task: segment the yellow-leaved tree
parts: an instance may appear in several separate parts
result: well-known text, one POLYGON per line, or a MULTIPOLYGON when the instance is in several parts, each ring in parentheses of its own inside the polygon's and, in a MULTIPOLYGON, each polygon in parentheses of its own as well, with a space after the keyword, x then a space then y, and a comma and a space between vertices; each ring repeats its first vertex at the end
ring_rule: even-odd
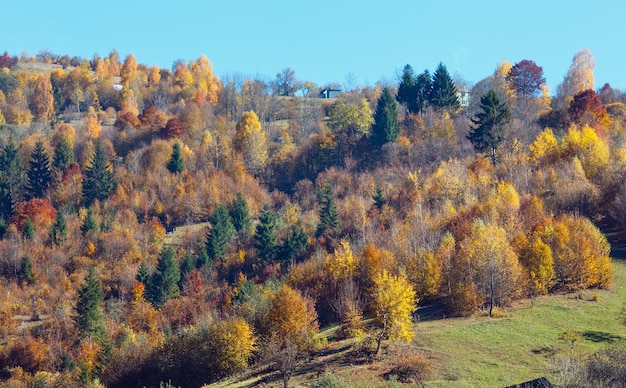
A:
POLYGON ((594 72, 596 64, 593 55, 589 49, 586 48, 576 53, 572 60, 572 63, 562 83, 557 88, 557 97, 565 100, 572 97, 577 94, 588 89, 594 89, 594 72))
POLYGON ((609 161, 610 151, 608 145, 599 137, 594 129, 587 125, 580 129, 575 125, 572 125, 563 139, 562 147, 562 153, 566 156, 573 157, 577 157, 581 163, 586 176, 591 182, 597 182, 601 179, 603 174, 607 169, 609 161))
POLYGON ((537 295, 546 294, 552 283, 555 274, 554 267, 554 262, 551 247, 543 241, 539 233, 535 233, 531 238, 529 244, 522 252, 520 259, 527 272, 529 290, 531 295, 537 295))
POLYGON ((374 287, 371 297, 371 306, 376 316, 376 323, 379 329, 377 337, 377 343, 376 354, 379 353, 381 345, 383 339, 402 340, 410 343, 414 336, 412 329, 412 314, 416 309, 418 299, 412 286, 404 274, 396 275, 391 274, 384 269, 374 279, 374 287))
POLYGON ((248 111, 243 114, 236 126, 235 142, 234 143, 236 150, 242 153, 244 164, 247 170, 254 175, 258 175, 266 165, 268 157, 266 141, 266 135, 262 128, 257 115, 254 111, 248 111))
POLYGON ((554 162, 559 157, 559 146, 558 141, 552 130, 549 128, 545 128, 535 139, 529 147, 531 152, 532 160, 541 164, 554 162))
POLYGON ((354 273, 358 263, 357 257, 352 252, 349 242, 343 238, 335 249, 333 254, 327 255, 325 263, 327 270, 337 282, 351 278, 354 273))

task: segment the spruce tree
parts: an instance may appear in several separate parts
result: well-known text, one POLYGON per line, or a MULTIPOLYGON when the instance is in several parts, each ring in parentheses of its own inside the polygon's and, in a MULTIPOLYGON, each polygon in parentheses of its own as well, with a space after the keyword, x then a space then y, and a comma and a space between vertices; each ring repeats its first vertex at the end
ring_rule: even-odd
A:
POLYGON ((417 97, 417 86, 416 81, 415 74, 411 66, 408 63, 404 68, 398 88, 397 97, 398 102, 405 105, 408 111, 412 113, 417 113, 415 106, 415 104, 417 97))
POLYGON ((195 265, 196 268, 199 269, 210 266, 211 262, 211 260, 209 256, 207 251, 206 246, 201 248, 196 258, 195 265))
POLYGON ((167 165, 168 170, 173 174, 182 172, 184 168, 184 163, 181 152, 180 144, 177 141, 173 146, 172 154, 170 159, 167 165))
POLYGON ((30 256, 26 255, 22 257, 18 278, 23 281, 30 285, 34 284, 34 276, 32 262, 30 256))
POLYGON ((50 237, 52 242, 58 244, 61 242, 66 240, 67 236, 67 223, 65 218, 64 213, 59 211, 57 214, 57 217, 54 224, 51 229, 50 233, 50 237))
POLYGON ((332 188, 329 182, 324 182, 318 194, 318 202, 320 206, 319 215, 319 222, 317 230, 317 236, 320 236, 330 229, 336 229, 339 225, 339 217, 335 202, 332 188))
POLYGON ((378 149, 388 142, 392 142, 396 140, 400 132, 401 128, 397 116, 397 106, 396 101, 388 87, 384 87, 382 94, 378 101, 374 115, 374 123, 372 126, 370 136, 372 142, 378 149))
POLYGON ((180 276, 179 287, 182 291, 187 276, 195 269, 195 265, 194 260, 191 254, 191 252, 187 251, 180 266, 180 276))
POLYGON ((232 240, 235 235, 236 231, 233 225, 229 212, 225 205, 219 205, 214 212, 210 220, 211 227, 208 235, 206 247, 207 248, 207 252, 212 261, 222 258, 226 252, 227 244, 232 240))
POLYGON ((21 192, 24 167, 21 160, 18 147, 13 140, 9 140, 0 156, 0 171, 5 173, 11 190, 12 202, 17 204, 20 191, 21 192))
POLYGON ((374 205, 375 207, 380 210, 385 202, 385 199, 383 191, 381 186, 377 184, 376 188, 376 192, 374 196, 373 195, 374 205))
POLYGON ((100 334, 104 331, 102 325, 103 317, 103 313, 101 305, 104 298, 104 293, 100 282, 96 277, 93 268, 91 268, 86 279, 85 283, 78 291, 78 299, 76 307, 77 314, 76 323, 80 331, 83 335, 100 334))
POLYGON ((30 241, 34 238, 35 230, 34 225, 31 220, 30 218, 27 218, 24 225, 23 230, 23 235, 24 239, 30 241))
POLYGON ((46 192, 50 186, 52 181, 51 168, 49 157, 42 141, 37 141, 35 147, 31 153, 29 164, 29 168, 27 172, 26 199, 43 198, 46 192))
POLYGON ((248 205, 242 193, 238 192, 230 210, 230 215, 232 220, 232 224, 238 232, 245 231, 249 231, 251 220, 248 205))
POLYGON ((84 174, 82 193, 84 202, 87 206, 91 205, 95 200, 103 201, 107 199, 113 191, 115 187, 115 182, 112 167, 109 161, 104 147, 99 139, 95 142, 93 154, 89 161, 88 166, 84 174))
POLYGON ((144 284, 144 286, 148 286, 150 276, 147 265, 146 265, 145 261, 142 261, 139 268, 135 278, 138 282, 140 282, 144 284))
POLYGON ((74 160, 74 151, 72 146, 67 136, 63 135, 60 139, 54 151, 53 160, 53 167, 59 171, 66 169, 74 160))
POLYGON ((419 75, 416 80, 416 92, 415 109, 414 113, 421 113, 428 103, 430 96, 432 88, 432 82, 430 74, 428 70, 424 70, 424 72, 419 75))
POLYGON ((166 301, 179 295, 179 284, 181 276, 178 264, 175 258, 175 252, 173 247, 168 246, 163 248, 160 254, 155 272, 152 275, 149 282, 148 295, 150 301, 157 307, 162 307, 166 301))
POLYGON ((13 200, 10 182, 8 176, 4 171, 0 171, 0 219, 3 219, 8 225, 8 222, 11 218, 13 214, 13 200))
POLYGON ((473 125, 468 137, 477 152, 484 152, 489 151, 493 166, 496 164, 496 150, 503 139, 503 135, 504 125, 510 121, 511 113, 505 103, 501 102, 497 94, 494 90, 489 90, 481 99, 480 106, 483 112, 478 114, 472 120, 473 125))
POLYGON ((92 208, 88 208, 85 218, 80 228, 84 236, 89 235, 94 235, 99 232, 98 224, 95 218, 94 213, 92 208))
POLYGON ((255 245, 258 255, 262 260, 267 261, 272 260, 276 252, 277 246, 277 240, 275 232, 276 225, 275 224, 275 215, 267 203, 265 204, 259 218, 259 223, 256 228, 255 235, 255 245))
POLYGON ((437 109, 440 108, 446 108, 454 111, 460 109, 460 104, 457 93, 456 87, 445 66, 441 63, 440 63, 434 73, 432 79, 432 86, 431 86, 429 99, 430 105, 437 109))
POLYGON ((308 237, 306 233, 302 228, 295 224, 292 228, 290 233, 283 245, 281 251, 281 257, 282 261, 293 263, 302 253, 306 249, 308 242, 308 237))

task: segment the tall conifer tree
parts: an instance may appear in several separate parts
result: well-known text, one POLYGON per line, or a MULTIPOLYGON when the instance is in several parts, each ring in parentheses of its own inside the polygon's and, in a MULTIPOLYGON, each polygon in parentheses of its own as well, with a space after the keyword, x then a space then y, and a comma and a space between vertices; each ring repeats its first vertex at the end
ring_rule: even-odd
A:
POLYGON ((103 319, 103 313, 101 304, 104 298, 104 293, 100 282, 96 277, 93 268, 91 268, 83 286, 78 291, 78 299, 76 307, 77 314, 76 319, 76 324, 83 335, 98 334, 102 333, 103 329, 102 323, 103 319))
POLYGON ((179 295, 179 284, 181 276, 178 264, 175 258, 175 251, 170 245, 161 250, 156 269, 150 279, 149 284, 148 296, 150 300, 155 306, 160 307, 168 300, 179 295))
POLYGON ((52 181, 51 168, 49 157, 42 141, 37 141, 30 157, 29 167, 27 175, 26 198, 29 200, 35 198, 43 198, 46 192, 50 186, 52 181))
POLYGON ((214 260, 222 258, 226 252, 227 245, 233 238, 236 232, 227 208, 223 205, 219 205, 214 212, 210 220, 211 227, 207 239, 207 252, 211 260, 214 260))
POLYGON ((275 232, 275 215, 270 208, 268 204, 265 204, 259 218, 259 223, 256 228, 255 237, 255 244, 259 257, 263 260, 272 260, 277 248, 277 240, 275 232))
POLYGON ((370 136, 373 144, 379 148, 388 142, 392 142, 396 140, 400 132, 401 128, 397 116, 397 106, 396 101, 388 87, 384 87, 382 94, 378 101, 374 116, 374 123, 372 127, 370 136))
POLYGON ((429 100, 430 104, 435 108, 446 108, 452 110, 456 110, 460 108, 460 104, 457 93, 456 87, 445 66, 441 63, 440 63, 433 74, 429 100))
POLYGON ((494 90, 489 90, 481 99, 480 107, 484 112, 476 114, 476 118, 472 119, 473 126, 468 136, 476 151, 481 152, 489 152, 493 166, 496 164, 496 150, 503 139, 503 135, 504 125, 511 119, 511 113, 505 103, 501 102, 497 94, 494 90))
POLYGON ((173 174, 182 172, 184 168, 184 163, 181 152, 180 144, 177 141, 173 146, 172 154, 170 159, 167 165, 168 170, 173 174))
POLYGON ((82 193, 84 202, 88 206, 92 204, 95 200, 103 201, 107 199, 113 191, 115 187, 115 182, 112 165, 108 159, 105 148, 99 139, 95 142, 93 154, 89 161, 88 166, 84 174, 83 187, 82 193))

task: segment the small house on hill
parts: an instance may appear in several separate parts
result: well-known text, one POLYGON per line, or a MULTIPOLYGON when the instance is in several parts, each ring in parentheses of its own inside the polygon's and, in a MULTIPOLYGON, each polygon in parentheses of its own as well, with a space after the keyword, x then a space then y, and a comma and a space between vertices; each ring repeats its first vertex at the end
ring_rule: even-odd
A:
POLYGON ((328 99, 335 98, 339 97, 342 93, 342 90, 338 89, 334 89, 329 87, 326 87, 320 91, 320 98, 328 99))

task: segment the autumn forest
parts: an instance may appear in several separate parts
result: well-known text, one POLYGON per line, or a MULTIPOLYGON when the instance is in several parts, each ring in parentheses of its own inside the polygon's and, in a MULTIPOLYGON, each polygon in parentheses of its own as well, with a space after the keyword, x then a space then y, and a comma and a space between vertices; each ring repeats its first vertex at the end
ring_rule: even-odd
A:
MULTIPOLYGON (((388 343, 413 341, 418 308, 435 305, 438 317, 498 316, 519 301, 545 295, 609 288, 613 281, 610 245, 598 225, 626 225, 626 94, 607 85, 594 85, 594 55, 586 49, 575 54, 557 90, 549 91, 540 65, 528 59, 512 64, 505 60, 474 86, 449 73, 445 64, 420 72, 406 64, 394 83, 369 86, 318 85, 298 79, 295 71, 287 67, 268 80, 234 73, 217 78, 208 57, 176 61, 169 70, 142 64, 131 54, 122 59, 115 50, 105 57, 82 58, 42 51, 35 56, 0 55, 0 387, 152 387, 167 386, 200 387, 265 364, 277 377, 275 382, 288 387, 295 368, 336 340, 353 339, 352 357, 372 360, 388 351, 388 343), (328 327, 337 327, 332 339, 319 333, 328 327)), ((427 381, 432 365, 416 355, 417 376, 427 381)))

